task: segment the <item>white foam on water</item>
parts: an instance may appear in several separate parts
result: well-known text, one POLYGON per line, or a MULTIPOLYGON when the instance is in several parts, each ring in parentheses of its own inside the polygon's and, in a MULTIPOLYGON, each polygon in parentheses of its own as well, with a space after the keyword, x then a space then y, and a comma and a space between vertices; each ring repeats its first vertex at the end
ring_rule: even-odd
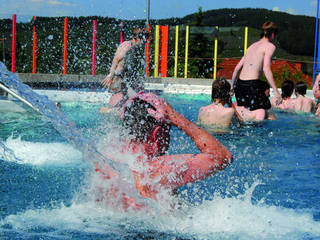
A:
MULTIPOLYGON (((52 143, 32 142, 21 140, 21 137, 17 138, 9 137, 4 143, 8 148, 12 150, 16 158, 11 158, 9 159, 4 156, 1 156, 0 157, 1 158, 8 161, 14 161, 18 163, 25 164, 38 165, 47 164, 62 165, 67 163, 71 163, 82 162, 82 156, 81 152, 76 149, 71 145, 67 143, 54 142, 52 143)), ((1 155, 1 150, 0 154, 1 155)))
POLYGON ((251 204, 251 200, 252 189, 248 189, 244 195, 228 198, 224 198, 220 196, 215 196, 213 200, 203 202, 197 206, 188 206, 182 205, 181 209, 170 212, 162 213, 144 211, 128 212, 106 209, 103 205, 91 200, 82 202, 74 201, 72 205, 68 207, 63 205, 56 208, 44 209, 32 209, 13 215, 8 216, 0 221, 0 231, 5 227, 7 231, 32 233, 33 229, 50 229, 44 233, 44 235, 49 234, 56 237, 65 232, 75 231, 84 233, 101 234, 108 236, 112 233, 116 235, 119 239, 127 232, 136 232, 140 233, 149 232, 169 233, 175 236, 184 238, 207 239, 289 239, 316 238, 320 237, 320 222, 313 220, 312 213, 308 210, 299 210, 289 209, 277 206, 270 206, 263 203, 257 204, 251 204))

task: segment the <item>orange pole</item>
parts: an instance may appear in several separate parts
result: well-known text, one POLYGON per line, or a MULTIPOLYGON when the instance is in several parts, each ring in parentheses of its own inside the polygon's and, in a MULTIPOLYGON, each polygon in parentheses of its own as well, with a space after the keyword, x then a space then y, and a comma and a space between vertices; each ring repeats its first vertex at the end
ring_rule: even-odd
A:
POLYGON ((67 74, 67 48, 68 32, 68 20, 66 17, 64 20, 64 43, 63 60, 63 74, 67 74))
MULTIPOLYGON (((35 26, 34 24, 33 27, 33 51, 32 66, 32 73, 35 74, 36 74, 36 58, 37 42, 37 35, 35 26)), ((35 21, 36 18, 37 17, 33 16, 33 21, 35 25, 35 21)))
POLYGON ((161 50, 160 57, 161 55, 160 65, 160 69, 161 77, 167 77, 167 69, 168 51, 168 38, 169 26, 162 26, 160 27, 161 37, 161 50))
POLYGON ((150 73, 149 69, 150 65, 150 44, 151 28, 150 24, 147 24, 147 31, 149 34, 149 36, 147 40, 146 47, 146 58, 145 56, 146 60, 144 61, 146 61, 146 65, 145 69, 146 77, 149 77, 150 73))

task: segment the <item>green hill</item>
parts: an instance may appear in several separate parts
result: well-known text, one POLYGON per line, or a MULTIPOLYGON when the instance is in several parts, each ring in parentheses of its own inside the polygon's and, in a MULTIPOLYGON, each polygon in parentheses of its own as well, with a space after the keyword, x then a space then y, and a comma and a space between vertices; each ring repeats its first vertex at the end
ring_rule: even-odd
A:
MULTIPOLYGON (((204 27, 212 27, 219 26, 218 58, 231 57, 239 57, 243 56, 244 27, 249 26, 249 33, 248 44, 259 39, 260 27, 265 21, 272 21, 276 23, 279 29, 276 57, 294 60, 304 61, 303 70, 309 74, 312 69, 315 22, 315 17, 294 15, 262 9, 224 9, 212 10, 203 12, 199 8, 199 12, 180 18, 163 19, 150 21, 153 31, 155 24, 170 25, 168 72, 172 77, 173 67, 175 25, 190 25, 189 66, 190 77, 208 77, 212 72, 213 60, 214 36, 205 32, 201 34, 193 29, 200 29, 204 27)), ((69 23, 68 54, 68 73, 79 74, 91 74, 92 22, 95 18, 98 22, 97 47, 97 73, 105 74, 109 68, 116 47, 119 42, 119 25, 122 20, 113 18, 93 16, 89 17, 68 17, 69 23)), ((63 33, 64 17, 38 17, 35 24, 38 35, 37 62, 37 71, 41 73, 62 73, 63 33)), ((16 72, 32 72, 32 25, 31 21, 27 23, 17 23, 17 46, 16 72)), ((11 68, 11 19, 0 19, 0 38, 6 38, 5 44, 0 51, 0 57, 4 56, 7 67, 11 68)), ((180 26, 179 61, 180 74, 183 73, 185 34, 184 27, 180 26)), ((124 20, 125 26, 125 38, 129 39, 132 28, 145 25, 145 20, 124 20)))

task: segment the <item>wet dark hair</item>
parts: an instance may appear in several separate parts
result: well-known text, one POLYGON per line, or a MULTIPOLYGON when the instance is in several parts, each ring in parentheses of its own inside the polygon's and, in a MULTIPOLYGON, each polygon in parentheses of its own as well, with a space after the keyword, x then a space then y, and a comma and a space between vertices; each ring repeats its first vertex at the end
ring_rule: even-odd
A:
POLYGON ((299 94, 303 96, 306 94, 307 88, 307 84, 305 82, 299 81, 301 82, 297 82, 295 86, 295 91, 299 94))
POLYGON ((127 105, 124 110, 123 126, 129 130, 129 134, 135 138, 138 142, 147 142, 149 137, 157 126, 161 126, 164 131, 168 133, 166 139, 158 139, 161 145, 161 141, 170 142, 170 131, 172 125, 160 122, 148 113, 148 108, 155 110, 157 109, 147 102, 139 98, 135 98, 132 103, 127 105))
POLYGON ((272 34, 273 32, 275 36, 276 35, 278 31, 278 28, 277 27, 273 22, 269 21, 267 22, 266 22, 262 25, 261 30, 260 38, 265 37, 269 39, 271 39, 272 34))
POLYGON ((133 38, 137 40, 138 39, 140 39, 146 41, 150 36, 150 35, 146 29, 142 28, 135 28, 133 32, 133 38))
POLYGON ((231 103, 231 99, 230 92, 231 86, 229 82, 224 78, 222 77, 218 77, 212 84, 212 89, 211 96, 212 102, 217 99, 221 101, 223 105, 224 104, 228 104, 231 103))
POLYGON ((293 81, 289 80, 285 80, 283 83, 281 88, 282 92, 281 94, 282 98, 292 97, 291 96, 292 94, 294 89, 294 85, 293 81))

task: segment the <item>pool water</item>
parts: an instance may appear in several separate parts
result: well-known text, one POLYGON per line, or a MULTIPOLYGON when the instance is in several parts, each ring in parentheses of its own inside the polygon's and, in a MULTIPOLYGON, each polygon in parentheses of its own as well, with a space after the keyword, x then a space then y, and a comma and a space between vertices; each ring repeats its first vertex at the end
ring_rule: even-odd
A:
MULTIPOLYGON (((204 180, 179 188, 175 198, 182 202, 180 209, 169 212, 160 212, 156 207, 152 213, 138 212, 120 212, 116 209, 107 209, 95 201, 91 190, 94 180, 94 168, 90 161, 84 161, 82 153, 60 135, 48 119, 30 111, 26 113, 9 112, 0 114, 0 239, 7 239, 320 239, 320 119, 309 114, 295 114, 276 112, 278 121, 267 121, 260 125, 252 126, 233 126, 230 132, 225 134, 213 134, 234 154, 234 163, 223 171, 204 180)), ((117 117, 98 113, 102 103, 74 102, 62 102, 62 109, 66 114, 87 137, 92 140, 94 145, 101 146, 120 132, 120 122, 117 117)), ((209 104, 209 95, 185 95, 163 94, 172 106, 190 120, 196 123, 199 107, 209 104)), ((198 151, 190 139, 175 128, 172 128, 169 154, 189 153, 198 151)))

